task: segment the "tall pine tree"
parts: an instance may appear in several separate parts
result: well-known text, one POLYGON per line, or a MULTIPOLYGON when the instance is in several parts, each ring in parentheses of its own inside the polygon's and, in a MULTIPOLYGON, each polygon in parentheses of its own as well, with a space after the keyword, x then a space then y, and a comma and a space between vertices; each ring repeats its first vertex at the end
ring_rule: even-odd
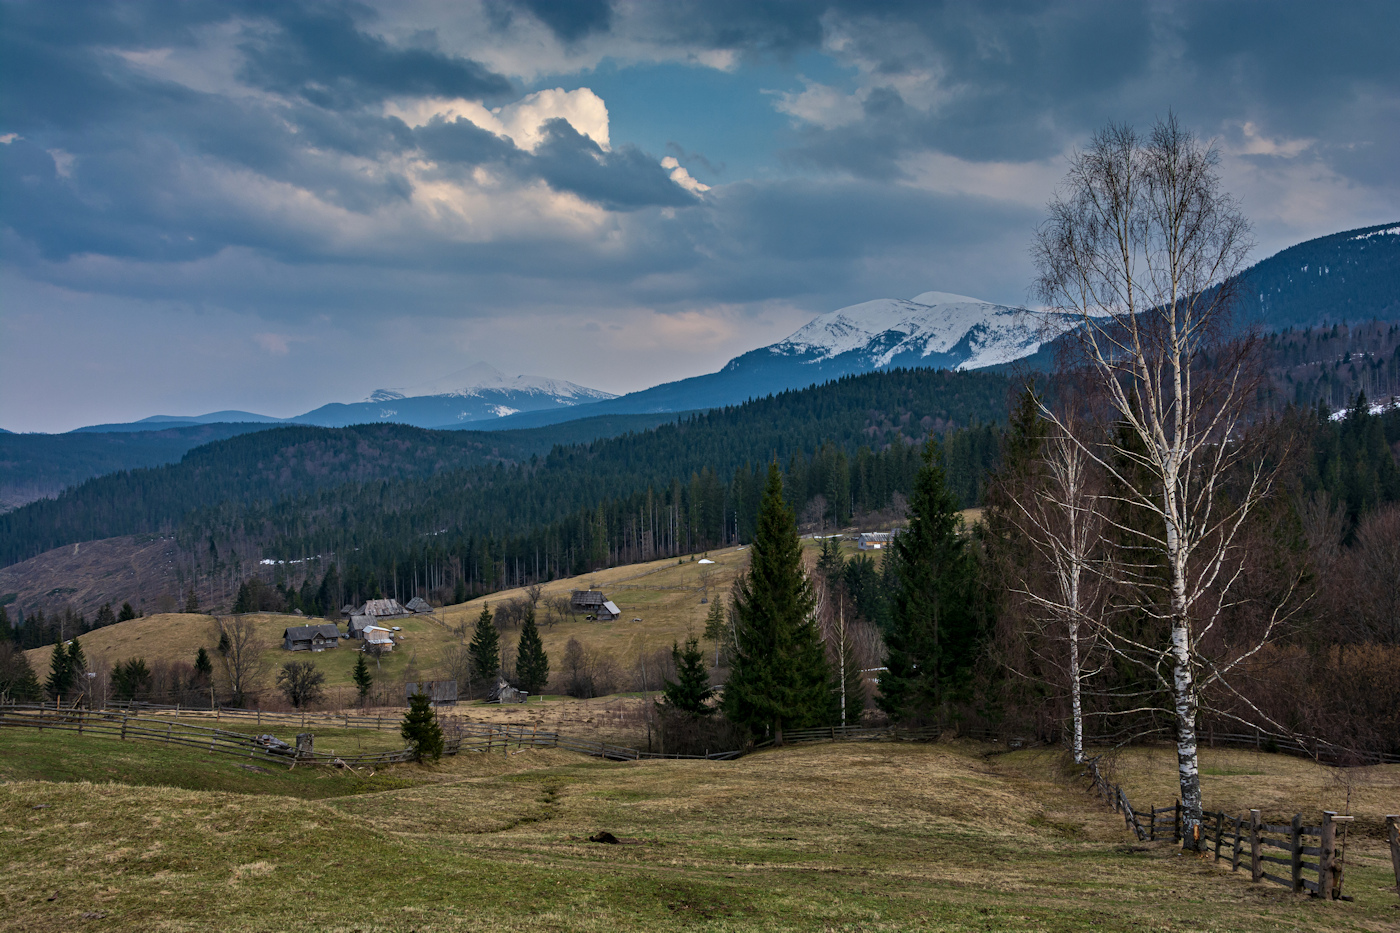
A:
POLYGON ((784 728, 801 728, 827 721, 832 712, 831 674, 812 616, 815 600, 802 566, 801 547, 794 515, 784 502, 781 470, 775 461, 771 462, 752 544, 750 569, 736 581, 733 606, 736 632, 735 652, 721 705, 728 719, 781 744, 784 728))
POLYGON ((979 633, 976 605, 976 564, 962 535, 958 501, 947 486, 937 441, 930 440, 923 451, 923 460, 909 502, 910 519, 907 529, 895 538, 886 558, 892 586, 887 644, 887 670, 881 673, 879 706, 893 718, 903 720, 946 718, 946 705, 973 665, 979 633))
POLYGON ((488 604, 483 609, 477 621, 469 648, 473 674, 488 689, 494 686, 500 667, 500 649, 499 638, 488 604))
POLYGON ((45 685, 45 689, 51 699, 59 699, 72 693, 74 684, 73 671, 65 644, 61 641, 55 644, 51 656, 50 673, 45 685))
POLYGON ((526 612, 517 649, 516 676, 521 688, 530 694, 539 695, 549 681, 549 662, 537 628, 534 610, 532 606, 526 612))

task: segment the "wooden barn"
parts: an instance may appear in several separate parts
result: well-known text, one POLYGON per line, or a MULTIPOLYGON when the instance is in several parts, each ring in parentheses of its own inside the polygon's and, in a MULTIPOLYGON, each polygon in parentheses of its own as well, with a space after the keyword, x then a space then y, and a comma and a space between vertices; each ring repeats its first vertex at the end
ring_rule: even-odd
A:
POLYGON ((594 612, 601 608, 606 600, 605 596, 601 591, 590 589, 586 590, 572 590, 571 595, 571 606, 575 611, 594 612))
POLYGON ((432 613, 433 609, 429 603, 421 597, 415 596, 407 605, 405 608, 414 614, 432 613))
POLYGON ((292 627, 284 629, 284 649, 291 651, 308 650, 317 651, 337 647, 341 634, 336 625, 329 623, 292 627))

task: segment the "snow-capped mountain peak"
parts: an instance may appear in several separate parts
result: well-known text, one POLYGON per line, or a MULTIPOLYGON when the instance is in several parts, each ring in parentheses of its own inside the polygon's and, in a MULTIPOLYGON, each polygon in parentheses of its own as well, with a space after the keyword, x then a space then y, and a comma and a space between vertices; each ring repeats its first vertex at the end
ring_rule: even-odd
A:
POLYGON ((378 389, 367 398, 367 402, 382 402, 408 398, 451 396, 466 398, 480 397, 484 394, 519 393, 535 396, 546 396, 560 402, 592 401, 613 398, 613 394, 575 384, 565 380, 529 375, 507 376, 490 364, 482 361, 478 361, 442 377, 405 388, 378 389))
POLYGON ((1008 362, 1036 352, 1040 344, 1038 321, 1025 309, 1005 306, 965 296, 929 290, 911 300, 877 299, 823 314, 769 350, 774 354, 803 357, 803 362, 816 363, 849 354, 861 356, 872 369, 895 365, 939 365, 962 370, 1008 362))

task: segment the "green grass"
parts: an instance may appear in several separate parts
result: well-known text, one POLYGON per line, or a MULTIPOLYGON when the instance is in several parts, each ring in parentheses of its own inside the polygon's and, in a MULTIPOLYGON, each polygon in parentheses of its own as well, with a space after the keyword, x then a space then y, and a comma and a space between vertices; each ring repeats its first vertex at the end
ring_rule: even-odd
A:
MULTIPOLYGON (((394 790, 309 799, 122 784, 18 782, 0 785, 0 863, 7 871, 0 893, 0 927, 34 931, 85 928, 84 914, 104 915, 91 929, 134 930, 837 930, 1254 931, 1387 929, 1396 916, 1379 867, 1348 864, 1348 884, 1357 904, 1316 904, 1172 851, 1170 844, 1139 845, 1122 831, 1119 819, 1034 756, 986 756, 986 746, 842 744, 781 749, 730 762, 605 763, 554 751, 462 756, 432 768, 400 767, 394 790), (604 829, 625 841, 615 847, 586 841, 604 829)), ((0 734, 3 761, 30 756, 9 731, 0 734)), ((104 752, 120 744, 72 737, 104 752)))
POLYGON ((12 728, 0 733, 0 782, 48 781, 65 782, 87 781, 250 794, 268 794, 310 799, 391 789, 406 785, 403 779, 383 771, 368 778, 362 773, 321 768, 288 769, 285 764, 141 740, 123 741, 117 738, 82 736, 45 730, 12 728))

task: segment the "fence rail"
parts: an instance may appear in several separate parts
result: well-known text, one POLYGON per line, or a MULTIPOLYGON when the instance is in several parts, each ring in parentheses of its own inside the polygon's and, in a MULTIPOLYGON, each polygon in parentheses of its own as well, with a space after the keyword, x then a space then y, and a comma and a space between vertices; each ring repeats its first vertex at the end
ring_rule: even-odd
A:
MULTIPOLYGON (((1213 853, 1216 863, 1229 859, 1231 871, 1238 871, 1247 852, 1252 880, 1279 884, 1296 893, 1306 893, 1323 899, 1351 901, 1352 897, 1343 893, 1344 844, 1338 842, 1337 830, 1354 818, 1323 810, 1321 826, 1304 825, 1301 814, 1295 814, 1290 824, 1263 823, 1260 810, 1250 809, 1247 821, 1241 814, 1230 815, 1220 811, 1202 813, 1202 850, 1213 853), (1265 865, 1279 865, 1287 869, 1287 877, 1265 870, 1265 865), (1264 854, 1266 849, 1282 850, 1288 857, 1264 854)), ((1091 781, 1091 789, 1124 814, 1125 820, 1140 840, 1155 840, 1170 830, 1173 842, 1183 840, 1183 812, 1180 800, 1168 807, 1151 807, 1141 812, 1150 814, 1147 828, 1143 827, 1120 785, 1107 782, 1098 766, 1098 757, 1086 761, 1084 774, 1091 781)), ((1400 816, 1387 816, 1387 830, 1396 877, 1396 891, 1400 894, 1400 816)))

